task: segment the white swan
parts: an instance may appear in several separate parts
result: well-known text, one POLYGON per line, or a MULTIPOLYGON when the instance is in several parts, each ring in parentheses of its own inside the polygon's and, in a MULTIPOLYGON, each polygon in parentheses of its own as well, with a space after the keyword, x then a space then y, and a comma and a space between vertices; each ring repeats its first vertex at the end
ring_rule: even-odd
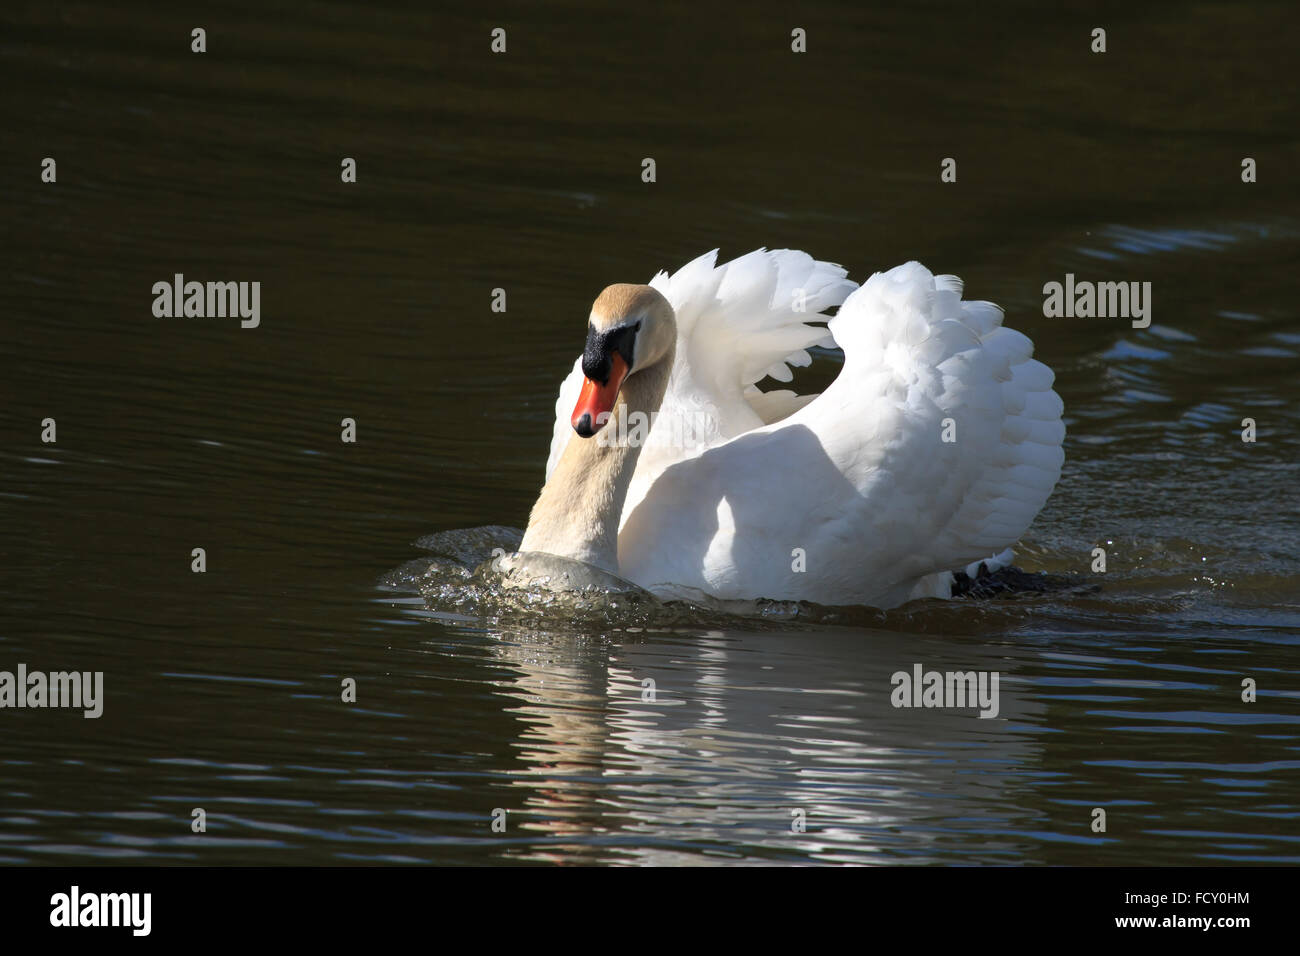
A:
POLYGON ((583 562, 665 596, 687 596, 696 591, 721 598, 770 598, 889 607, 923 594, 945 596, 954 571, 997 553, 1003 561, 1047 499, 1061 472, 1064 428, 1051 370, 1033 358, 1029 339, 1001 325, 1002 311, 990 302, 961 302, 961 282, 912 262, 873 276, 858 289, 839 267, 791 250, 757 251, 718 267, 711 252, 669 276, 661 272, 647 285, 613 285, 600 294, 591 311, 586 349, 561 387, 546 483, 532 511, 515 567, 535 552, 583 562), (791 380, 789 365, 809 365, 812 345, 840 346, 846 361, 833 383, 820 396, 757 389, 759 379, 791 380), (836 304, 841 306, 828 328, 811 323, 836 304))

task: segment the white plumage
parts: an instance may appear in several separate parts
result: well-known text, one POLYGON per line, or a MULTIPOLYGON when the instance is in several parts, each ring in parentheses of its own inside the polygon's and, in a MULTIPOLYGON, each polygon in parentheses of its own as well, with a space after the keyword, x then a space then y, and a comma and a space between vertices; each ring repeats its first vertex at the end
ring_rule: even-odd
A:
MULTIPOLYGON (((1000 564, 1042 507, 1061 473, 1064 428, 1051 370, 1033 358, 1030 339, 1001 325, 1003 311, 991 303, 961 301, 962 283, 912 262, 873 276, 858 289, 839 267, 793 250, 757 251, 717 267, 715 251, 649 283, 667 298, 677 316, 677 351, 665 397, 638 459, 620 519, 617 569, 623 577, 664 596, 702 591, 720 598, 771 598, 890 607, 917 595, 946 595, 952 572, 995 553, 1000 564), (844 369, 821 395, 801 396, 789 390, 758 391, 759 380, 791 381, 790 366, 809 365, 813 345, 836 345, 845 351, 844 369), (841 305, 826 329, 821 311, 841 305)), ((577 362, 560 389, 548 477, 573 434, 569 418, 583 379, 577 362)))

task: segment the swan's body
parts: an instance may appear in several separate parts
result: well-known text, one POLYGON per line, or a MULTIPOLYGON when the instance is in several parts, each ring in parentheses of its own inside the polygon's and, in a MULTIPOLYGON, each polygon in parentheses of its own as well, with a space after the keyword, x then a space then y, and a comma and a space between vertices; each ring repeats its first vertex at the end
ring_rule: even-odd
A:
POLYGON ((587 351, 561 387, 546 485, 532 513, 521 551, 546 552, 589 563, 664 596, 701 591, 719 598, 772 598, 889 607, 921 594, 945 595, 951 572, 1012 547, 1042 507, 1060 474, 1064 428, 1051 370, 1032 358, 1028 338, 1001 325, 1001 309, 987 302, 961 302, 961 282, 912 263, 873 276, 859 289, 838 268, 795 251, 759 251, 716 268, 712 253, 644 286, 610 286, 593 307, 587 351), (845 366, 824 393, 759 392, 756 384, 765 374, 789 382, 789 364, 808 365, 808 346, 835 344, 845 351, 845 366), (603 382, 597 357, 614 355, 613 340, 626 352, 627 376, 603 382), (611 412, 608 424, 594 438, 585 436, 575 406, 611 412), (842 306, 827 328, 807 324, 836 304, 842 306), (645 439, 636 414, 656 416, 645 439))

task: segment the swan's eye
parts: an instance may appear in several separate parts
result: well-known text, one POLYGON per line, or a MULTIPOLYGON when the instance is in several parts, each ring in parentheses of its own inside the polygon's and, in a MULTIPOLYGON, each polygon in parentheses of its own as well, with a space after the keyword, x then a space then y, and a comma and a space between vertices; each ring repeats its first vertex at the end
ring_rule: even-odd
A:
POLYGON ((636 336, 642 324, 639 320, 633 324, 620 326, 601 332, 590 326, 582 360, 583 374, 589 379, 603 384, 609 378, 612 356, 616 353, 620 355, 629 369, 633 366, 633 358, 636 336))
POLYGON ((628 326, 623 326, 610 330, 606 335, 609 351, 618 351, 624 358, 630 367, 632 363, 636 336, 641 324, 638 320, 635 324, 628 326))

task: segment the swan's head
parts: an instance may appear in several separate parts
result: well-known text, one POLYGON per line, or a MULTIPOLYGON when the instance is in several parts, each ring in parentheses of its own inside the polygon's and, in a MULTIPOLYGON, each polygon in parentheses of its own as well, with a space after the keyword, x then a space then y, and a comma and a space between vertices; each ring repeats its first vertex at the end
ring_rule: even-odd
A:
POLYGON ((619 392, 626 378, 654 365, 673 352, 676 336, 676 325, 672 307, 661 293, 648 285, 616 284, 607 287, 594 302, 589 319, 588 334, 581 365, 585 380, 570 422, 580 437, 591 437, 605 425, 616 404, 619 392))

